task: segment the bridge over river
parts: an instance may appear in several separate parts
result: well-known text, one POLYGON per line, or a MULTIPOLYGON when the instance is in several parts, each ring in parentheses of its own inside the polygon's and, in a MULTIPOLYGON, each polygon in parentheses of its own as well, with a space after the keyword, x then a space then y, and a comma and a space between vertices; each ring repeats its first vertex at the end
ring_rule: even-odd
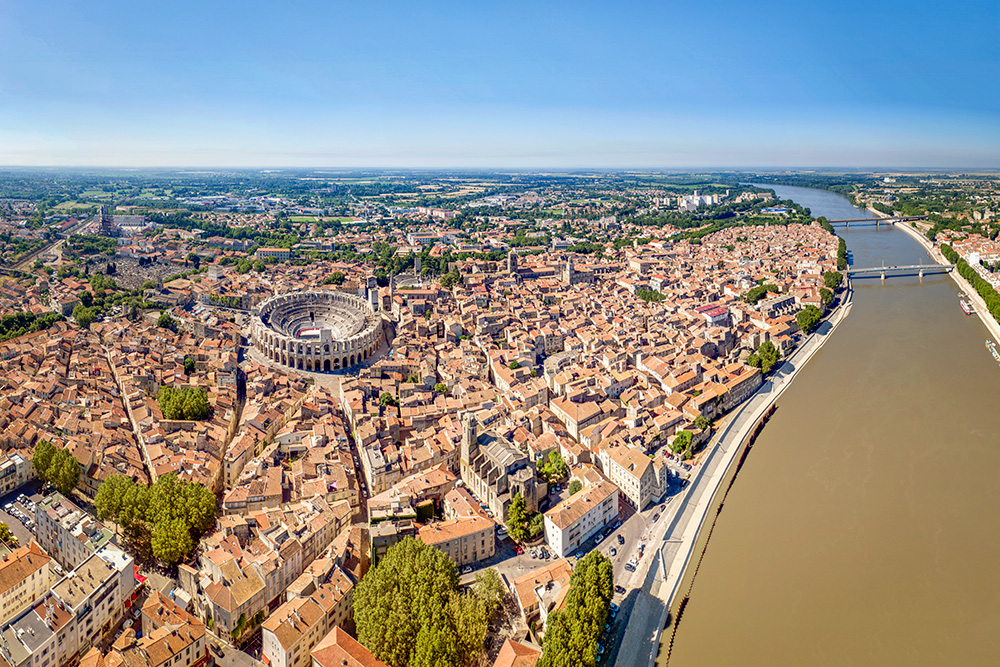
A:
POLYGON ((862 268, 849 268, 843 272, 850 278, 859 278, 879 276, 883 280, 888 277, 895 277, 917 275, 921 278, 926 274, 947 273, 955 269, 955 264, 934 264, 907 265, 903 266, 889 266, 862 268))
POLYGON ((874 218, 863 218, 845 219, 829 220, 828 222, 833 226, 843 226, 848 228, 852 226, 870 226, 893 225, 897 222, 908 222, 920 220, 926 220, 928 216, 902 216, 900 217, 874 218))

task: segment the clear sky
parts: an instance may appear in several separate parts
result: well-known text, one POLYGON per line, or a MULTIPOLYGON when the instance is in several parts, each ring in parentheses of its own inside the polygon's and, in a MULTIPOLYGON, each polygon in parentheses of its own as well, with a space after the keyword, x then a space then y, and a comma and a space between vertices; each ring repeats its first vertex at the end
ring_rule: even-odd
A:
POLYGON ((0 0, 0 165, 163 166, 600 167, 825 166, 1000 167, 1000 1, 857 0, 768 2, 484 1, 201 1, 141 2, 0 0))

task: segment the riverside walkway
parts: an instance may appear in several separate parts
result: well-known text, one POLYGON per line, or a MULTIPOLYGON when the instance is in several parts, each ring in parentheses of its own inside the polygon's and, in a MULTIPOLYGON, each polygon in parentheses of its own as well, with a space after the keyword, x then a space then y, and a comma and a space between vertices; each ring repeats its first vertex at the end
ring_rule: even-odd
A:
POLYGON ((650 557, 642 559, 636 573, 642 583, 614 662, 615 667, 651 667, 656 664, 667 613, 680 591, 680 584, 693 555, 699 532, 713 506, 712 499, 725 478, 730 465, 741 450, 744 441, 758 421, 789 385, 796 375, 850 311, 852 293, 847 291, 844 302, 830 318, 822 323, 741 408, 734 413, 728 423, 712 440, 708 453, 685 489, 649 532, 650 557))

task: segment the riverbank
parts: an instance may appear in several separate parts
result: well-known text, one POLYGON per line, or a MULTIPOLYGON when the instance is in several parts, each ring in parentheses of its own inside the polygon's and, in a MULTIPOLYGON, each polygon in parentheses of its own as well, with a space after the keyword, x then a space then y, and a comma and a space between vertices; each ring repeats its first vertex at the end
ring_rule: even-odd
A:
POLYGON ((716 496, 760 418, 769 410, 795 377, 850 312, 854 292, 848 289, 841 295, 841 304, 774 373, 748 401, 744 403, 711 442, 707 456, 695 472, 681 498, 672 505, 650 536, 650 545, 656 548, 643 565, 647 569, 621 645, 630 649, 619 651, 615 667, 650 667, 656 663, 661 648, 661 637, 668 614, 677 603, 681 585, 696 549, 699 536, 712 509, 717 507, 716 496))
MULTIPOLYGON (((975 309, 977 315, 996 340, 1000 341, 1000 324, 994 319, 985 302, 975 289, 956 270, 948 273, 959 287, 967 296, 967 300, 971 302, 975 309)), ((900 222, 898 227, 918 241, 936 263, 944 265, 950 264, 939 250, 922 234, 918 230, 900 222)))

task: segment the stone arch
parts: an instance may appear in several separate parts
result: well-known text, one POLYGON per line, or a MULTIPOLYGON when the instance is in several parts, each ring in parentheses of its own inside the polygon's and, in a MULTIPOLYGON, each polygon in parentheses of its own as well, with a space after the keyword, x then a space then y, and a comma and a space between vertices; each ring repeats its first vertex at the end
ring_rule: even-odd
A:
POLYGON ((330 359, 328 358, 324 360, 324 365, 323 369, 326 373, 331 371, 331 368, 330 359))

